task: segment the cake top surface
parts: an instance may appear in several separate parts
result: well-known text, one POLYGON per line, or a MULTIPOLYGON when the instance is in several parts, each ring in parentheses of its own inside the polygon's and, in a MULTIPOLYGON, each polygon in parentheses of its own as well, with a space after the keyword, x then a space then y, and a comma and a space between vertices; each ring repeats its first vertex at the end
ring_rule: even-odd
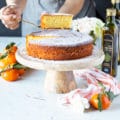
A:
POLYGON ((44 12, 46 13, 42 13, 41 16, 46 15, 51 15, 55 16, 53 15, 57 16, 55 15, 60 16, 58 15, 62 16, 60 15, 69 16, 73 17, 73 15, 72 14, 62 13, 52 13, 44 12))
MULTIPOLYGON (((37 32, 34 32, 30 35, 35 36, 49 36, 62 37, 81 37, 85 35, 85 36, 89 36, 90 37, 89 35, 75 31, 71 30, 63 29, 44 29, 46 30, 42 30, 37 32)), ((92 38, 91 37, 91 39, 92 39, 92 38)))
POLYGON ((43 30, 45 31, 36 32, 32 33, 32 35, 37 36, 52 36, 55 38, 51 38, 33 39, 35 40, 31 39, 28 41, 32 44, 34 44, 46 46, 71 46, 84 45, 90 43, 94 42, 93 41, 92 37, 87 34, 83 34, 79 32, 70 30, 43 30))

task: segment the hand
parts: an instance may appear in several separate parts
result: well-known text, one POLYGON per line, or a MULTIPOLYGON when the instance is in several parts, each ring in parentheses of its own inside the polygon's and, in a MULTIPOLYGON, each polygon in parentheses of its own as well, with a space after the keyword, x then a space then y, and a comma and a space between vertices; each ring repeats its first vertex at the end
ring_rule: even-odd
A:
POLYGON ((20 9, 15 5, 11 5, 3 7, 0 11, 0 17, 2 18, 0 18, 2 22, 5 26, 5 27, 10 29, 13 30, 18 28, 19 27, 19 23, 21 20, 21 15, 22 13, 20 9))

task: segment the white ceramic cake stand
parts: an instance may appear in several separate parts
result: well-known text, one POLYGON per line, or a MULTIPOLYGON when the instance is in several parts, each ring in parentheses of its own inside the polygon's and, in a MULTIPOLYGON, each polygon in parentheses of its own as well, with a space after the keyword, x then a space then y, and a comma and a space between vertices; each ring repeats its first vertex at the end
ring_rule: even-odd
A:
POLYGON ((44 83, 45 90, 49 91, 47 92, 61 93, 65 93, 70 91, 76 88, 76 84, 73 73, 72 71, 74 70, 88 68, 92 67, 97 66, 103 62, 104 58, 104 54, 102 50, 98 50, 97 48, 94 48, 92 55, 81 59, 72 60, 56 61, 50 60, 46 60, 34 58, 30 56, 28 56, 25 48, 20 48, 16 53, 16 58, 18 62, 26 66, 34 69, 43 70, 47 70, 46 76, 45 79, 45 85, 44 83))

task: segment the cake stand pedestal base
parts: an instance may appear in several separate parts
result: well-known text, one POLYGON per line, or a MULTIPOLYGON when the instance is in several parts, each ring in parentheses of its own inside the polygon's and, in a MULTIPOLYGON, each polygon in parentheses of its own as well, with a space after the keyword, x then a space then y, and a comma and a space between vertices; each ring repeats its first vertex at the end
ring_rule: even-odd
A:
POLYGON ((28 55, 26 50, 25 48, 21 48, 17 50, 16 54, 16 58, 18 62, 28 67, 39 70, 46 70, 47 72, 45 79, 45 81, 44 86, 46 91, 54 93, 66 93, 76 88, 76 84, 72 70, 73 72, 73 70, 89 68, 96 66, 97 66, 102 63, 104 59, 104 55, 103 51, 98 49, 94 47, 92 54, 93 55, 87 56, 88 57, 72 60, 55 61, 53 60, 45 60, 32 57, 28 55))
POLYGON ((45 79, 45 83, 44 86, 46 91, 54 93, 66 93, 76 88, 77 88, 76 82, 75 81, 74 76, 72 71, 59 71, 49 70, 51 71, 47 71, 45 79))

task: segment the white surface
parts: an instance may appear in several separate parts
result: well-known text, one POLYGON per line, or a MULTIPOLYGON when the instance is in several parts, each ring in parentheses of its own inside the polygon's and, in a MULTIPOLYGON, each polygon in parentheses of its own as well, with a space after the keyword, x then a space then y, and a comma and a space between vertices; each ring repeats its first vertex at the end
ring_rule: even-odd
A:
MULTIPOLYGON (((0 79, 0 120, 107 120, 116 120, 120 119, 118 118, 120 114, 120 96, 115 99, 109 109, 101 112, 97 111, 86 111, 84 115, 80 116, 79 114, 75 113, 71 110, 63 107, 57 104, 57 94, 48 94, 43 91, 43 86, 45 73, 44 71, 30 70, 18 81, 14 82, 11 83, 6 81, 1 78, 0 79)), ((11 41, 15 41, 20 45, 25 42, 25 39, 17 38, 6 38, 0 37, 0 51, 4 48, 6 44, 7 44, 11 41)), ((120 65, 119 68, 118 75, 119 81, 120 79, 120 65)))
POLYGON ((102 62, 104 59, 104 54, 102 50, 98 50, 97 48, 94 48, 92 55, 88 56, 84 58, 72 60, 57 61, 51 60, 47 60, 34 58, 30 56, 28 56, 28 55, 25 48, 22 48, 18 49, 18 50, 16 54, 16 57, 19 63, 20 63, 28 67, 40 70, 42 69, 43 70, 53 70, 64 71, 68 71, 76 69, 81 69, 90 67, 97 66, 102 63, 102 62))

